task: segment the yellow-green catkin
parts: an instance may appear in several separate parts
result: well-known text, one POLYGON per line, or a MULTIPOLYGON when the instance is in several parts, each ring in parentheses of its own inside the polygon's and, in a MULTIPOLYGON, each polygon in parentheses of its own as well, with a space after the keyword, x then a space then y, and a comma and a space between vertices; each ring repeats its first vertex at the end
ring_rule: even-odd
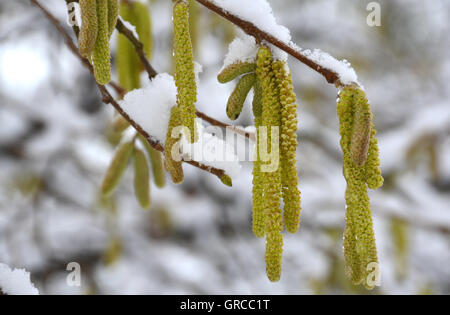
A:
POLYGON ((109 34, 108 15, 108 0, 97 0, 97 9, 98 29, 98 33, 93 54, 93 59, 94 75, 98 83, 102 85, 106 85, 110 80, 111 71, 110 58, 109 34))
POLYGON ((80 0, 79 4, 80 4, 82 22, 82 26, 79 35, 79 47, 81 55, 86 58, 90 58, 94 49, 97 37, 98 31, 97 8, 97 0, 80 0))
POLYGON ((254 85, 253 111, 256 130, 256 158, 253 164, 253 178, 252 199, 253 203, 252 212, 252 229, 255 236, 260 237, 264 237, 266 232, 266 217, 264 211, 263 186, 263 176, 261 172, 261 163, 259 151, 259 128, 262 122, 262 87, 257 79, 254 85))
POLYGON ((366 177, 366 181, 370 189, 378 189, 383 185, 384 181, 381 171, 380 167, 379 152, 378 141, 376 137, 376 130, 372 124, 370 141, 367 161, 365 167, 366 177))
POLYGON ((372 115, 369 103, 367 99, 363 90, 359 89, 354 89, 353 99, 355 104, 355 114, 353 130, 351 142, 351 153, 353 161, 356 165, 361 166, 366 163, 370 141, 372 124, 372 115))
POLYGON ((181 161, 177 161, 173 159, 172 154, 173 146, 180 140, 181 136, 179 135, 176 137, 172 137, 172 130, 177 127, 180 127, 182 123, 181 110, 178 106, 174 106, 171 110, 170 120, 167 134, 166 139, 164 153, 165 158, 164 163, 165 168, 171 176, 172 180, 176 185, 184 181, 184 175, 181 161))
POLYGON ((195 105, 197 98, 197 91, 195 74, 194 69, 193 51, 189 29, 189 4, 184 0, 180 0, 175 2, 173 10, 174 53, 175 63, 175 80, 177 88, 177 104, 181 109, 182 125, 188 128, 190 132, 189 140, 194 143, 196 138, 195 120, 196 116, 195 111, 195 105))
POLYGON ((147 5, 141 2, 133 2, 133 14, 135 22, 136 30, 140 41, 142 42, 145 55, 149 59, 151 58, 153 50, 152 31, 151 15, 149 9, 147 5))
MULTIPOLYGON (((278 281, 281 276, 281 269, 283 238, 282 232, 283 228, 282 213, 280 206, 281 200, 281 177, 280 166, 275 170, 263 172, 263 192, 265 201, 266 229, 266 269, 267 275, 270 281, 278 281)), ((272 149, 271 144, 272 138, 271 127, 280 127, 281 121, 280 112, 281 114, 280 104, 278 100, 278 91, 273 70, 273 62, 270 50, 266 47, 261 47, 258 52, 256 73, 262 89, 262 126, 267 126, 267 147, 272 149)), ((279 152, 270 152, 271 156, 279 157, 279 152)))
MULTIPOLYGON (((140 88, 140 77, 139 60, 133 45, 129 41, 123 34, 118 34, 116 61, 116 67, 119 83, 122 87, 128 91, 140 88)), ((133 4, 121 3, 120 8, 120 15, 122 19, 135 25, 136 21, 132 10, 133 4)))
POLYGON ((109 36, 111 36, 116 26, 119 14, 119 1, 117 0, 108 0, 108 24, 109 36))
POLYGON ((367 191, 365 166, 357 166, 352 157, 351 148, 356 116, 355 115, 358 97, 358 87, 352 86, 347 86, 340 93, 337 107, 337 111, 340 123, 340 130, 341 138, 340 142, 343 153, 343 170, 344 176, 347 182, 347 187, 345 197, 347 206, 346 217, 346 225, 344 233, 344 253, 346 261, 346 272, 348 276, 354 284, 364 284, 367 288, 372 289, 376 283, 370 279, 371 274, 378 263, 377 253, 371 212, 369 199, 367 191))
POLYGON ((133 153, 134 165, 134 184, 135 194, 138 201, 142 208, 146 209, 150 208, 151 203, 150 190, 149 181, 150 183, 150 177, 148 164, 144 153, 142 150, 135 148, 133 153))
POLYGON ((116 152, 112 161, 107 171, 101 187, 102 195, 105 196, 110 196, 113 192, 119 183, 131 157, 133 153, 134 146, 133 142, 127 142, 122 145, 116 152))
POLYGON ((299 227, 301 207, 300 206, 300 192, 298 188, 298 177, 296 163, 296 152, 298 144, 297 135, 297 108, 296 99, 293 87, 291 75, 286 70, 287 64, 282 61, 276 61, 273 66, 279 91, 279 98, 281 105, 281 133, 280 142, 281 154, 280 158, 281 174, 282 195, 284 203, 283 216, 286 230, 291 233, 296 233, 299 227))
POLYGON ((155 184, 158 188, 163 188, 165 185, 165 173, 163 167, 162 157, 160 152, 153 148, 148 142, 142 135, 141 136, 140 134, 139 139, 144 146, 149 156, 152 168, 153 180, 155 184))
POLYGON ((231 95, 228 100, 226 111, 228 117, 232 120, 236 120, 239 116, 241 112, 246 98, 248 94, 255 82, 256 78, 256 74, 252 73, 251 74, 247 74, 241 77, 231 95))
POLYGON ((226 83, 231 81, 243 74, 254 72, 256 68, 256 64, 252 62, 246 62, 238 61, 236 62, 231 64, 226 67, 218 74, 217 78, 220 83, 226 83))

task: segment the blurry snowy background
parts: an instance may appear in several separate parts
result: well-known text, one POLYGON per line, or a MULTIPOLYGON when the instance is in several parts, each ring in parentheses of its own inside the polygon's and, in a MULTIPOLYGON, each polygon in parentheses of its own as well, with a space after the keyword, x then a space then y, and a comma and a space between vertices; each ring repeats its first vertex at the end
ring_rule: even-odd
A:
MULTIPOLYGON (((344 201, 345 182, 341 170, 341 159, 335 103, 337 90, 317 74, 296 60, 290 62, 299 103, 299 139, 298 162, 303 211, 300 232, 285 237, 282 280, 271 284, 265 276, 264 242, 251 234, 251 165, 247 164, 231 189, 226 187, 215 177, 185 165, 186 181, 179 187, 170 183, 163 189, 152 187, 152 207, 150 211, 142 211, 134 198, 131 171, 126 175, 113 199, 105 201, 98 197, 100 183, 114 151, 109 126, 114 111, 102 103, 93 79, 66 47, 61 37, 38 9, 25 0, 0 0, 0 263, 27 269, 41 294, 267 294, 361 293, 398 294, 450 293, 450 43, 450 2, 446 0, 379 1, 382 11, 382 27, 369 27, 366 23, 368 1, 338 0, 270 0, 278 22, 290 28, 294 42, 305 48, 320 48, 339 58, 348 59, 355 68, 371 102, 378 131, 385 184, 379 191, 370 192, 382 275, 381 286, 371 292, 351 286, 344 275, 342 248, 345 206, 344 201), (66 265, 70 262, 79 262, 82 273, 82 287, 68 287, 66 265)), ((221 85, 215 80, 235 30, 230 24, 199 6, 195 6, 196 60, 203 65, 198 109, 227 123, 225 104, 233 85, 221 85)), ((148 1, 152 16, 155 51, 151 62, 158 71, 172 73, 171 46, 171 0, 148 1)), ((63 22, 66 18, 65 0, 44 0, 43 4, 63 22)), ((247 126, 253 124, 248 106, 236 124, 247 126)))

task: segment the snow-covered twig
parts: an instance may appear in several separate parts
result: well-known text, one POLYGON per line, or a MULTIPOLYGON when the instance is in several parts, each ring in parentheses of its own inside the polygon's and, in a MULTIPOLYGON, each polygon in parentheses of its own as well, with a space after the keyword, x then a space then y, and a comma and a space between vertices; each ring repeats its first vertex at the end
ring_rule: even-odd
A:
MULTIPOLYGON (((337 86, 341 86, 353 84, 359 85, 356 79, 356 75, 351 67, 348 67, 348 63, 339 61, 325 53, 318 58, 315 58, 311 51, 307 50, 304 51, 291 41, 287 42, 278 38, 257 26, 252 22, 244 19, 238 16, 234 13, 226 10, 213 1, 209 0, 196 0, 196 1, 217 14, 223 17, 235 25, 239 27, 246 33, 254 37, 259 43, 266 42, 272 44, 311 68, 325 77, 328 82, 337 86), (353 72, 351 76, 347 75, 348 71, 353 72), (339 71, 344 70, 344 75, 339 71), (324 62, 320 62, 322 58, 324 62), (346 77, 343 81, 342 77, 346 77)), ((248 4, 246 3, 241 5, 244 6, 248 4)))

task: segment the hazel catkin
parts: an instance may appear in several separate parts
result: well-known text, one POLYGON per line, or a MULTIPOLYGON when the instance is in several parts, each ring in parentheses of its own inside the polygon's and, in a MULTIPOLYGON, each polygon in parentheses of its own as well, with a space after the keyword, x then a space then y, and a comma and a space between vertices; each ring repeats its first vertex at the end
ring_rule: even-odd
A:
POLYGON ((150 178, 148 163, 144 153, 142 150, 135 148, 133 153, 134 165, 134 188, 136 197, 140 204, 143 209, 149 209, 151 204, 150 192, 150 188, 149 184, 150 178))
POLYGON ((171 176, 172 180, 176 185, 184 181, 184 175, 181 161, 176 161, 172 155, 174 150, 174 147, 177 143, 180 140, 181 136, 173 137, 172 133, 173 133, 174 128, 183 126, 182 125, 181 109, 177 106, 173 106, 171 110, 170 121, 165 143, 164 154, 165 158, 164 163, 165 168, 171 176))
MULTIPOLYGON (((281 233, 283 229, 282 214, 280 206, 281 192, 281 175, 280 168, 269 170, 262 171, 263 176, 262 180, 265 203, 266 243, 266 270, 269 280, 274 281, 278 281, 281 276, 281 264, 283 237, 281 233)), ((256 73, 262 89, 262 125, 267 127, 268 133, 266 137, 268 146, 272 149, 277 149, 279 147, 271 148, 271 142, 278 140, 271 137, 275 136, 278 137, 278 133, 272 134, 271 127, 279 127, 281 122, 280 111, 280 104, 278 101, 278 92, 276 84, 276 80, 273 71, 273 62, 270 50, 266 47, 261 47, 258 52, 256 73)), ((279 152, 269 152, 273 156, 279 159, 279 152)))
POLYGON ((134 146, 133 142, 126 142, 117 150, 111 163, 106 173, 105 177, 103 181, 101 190, 103 196, 110 196, 114 191, 118 185, 125 171, 129 161, 133 153, 134 146))
POLYGON ((236 120, 239 116, 241 112, 246 98, 248 94, 255 82, 256 78, 256 74, 246 74, 239 80, 234 90, 230 96, 228 100, 226 111, 228 117, 232 120, 236 120))
POLYGON ((284 204, 283 215, 285 227, 289 233, 296 233, 299 227, 300 221, 300 192, 298 188, 298 177, 296 163, 296 152, 298 144, 297 137, 297 105, 295 102, 295 94, 293 88, 291 76, 286 71, 286 64, 282 61, 276 61, 273 66, 279 91, 279 99, 281 106, 281 133, 280 142, 281 154, 280 158, 282 194, 284 204))
POLYGON ((340 94, 337 109, 339 119, 341 139, 340 142, 343 153, 343 171, 347 184, 345 196, 347 206, 346 215, 346 225, 344 233, 344 252, 346 263, 346 272, 348 276, 354 284, 363 284, 370 289, 375 285, 367 280, 371 271, 369 267, 373 264, 377 264, 378 260, 369 199, 367 192, 366 177, 365 168, 354 163, 351 150, 355 121, 358 116, 355 114, 357 103, 354 98, 357 87, 349 86, 343 89, 340 94))
POLYGON ((236 62, 231 64, 226 67, 218 74, 217 78, 220 83, 226 83, 231 81, 243 74, 254 72, 256 68, 256 64, 253 62, 246 62, 238 61, 236 62))
POLYGON ((93 59, 94 75, 97 81, 101 85, 106 85, 110 80, 111 71, 110 60, 109 32, 108 17, 108 0, 97 0, 97 9, 98 29, 98 33, 93 54, 93 59))
POLYGON ((179 0, 174 3, 173 12, 174 51, 175 65, 175 81, 177 88, 177 105, 181 108, 182 125, 187 127, 190 132, 189 142, 195 142, 196 138, 195 111, 195 103, 197 99, 197 91, 195 73, 194 68, 193 51, 189 28, 189 4, 184 0, 179 0))
POLYGON ((80 53, 85 58, 90 58, 94 49, 97 37, 98 31, 97 6, 97 0, 81 0, 79 1, 81 12, 82 25, 81 27, 78 40, 80 53))

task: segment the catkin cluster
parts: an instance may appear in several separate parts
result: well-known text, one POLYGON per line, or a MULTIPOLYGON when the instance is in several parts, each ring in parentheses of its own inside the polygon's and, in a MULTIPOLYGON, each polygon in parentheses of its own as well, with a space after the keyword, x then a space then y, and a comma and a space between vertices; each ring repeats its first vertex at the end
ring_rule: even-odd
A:
POLYGON ((110 50, 109 41, 117 21, 119 13, 119 5, 118 0, 80 0, 80 4, 82 21, 82 25, 79 36, 79 48, 82 56, 91 60, 93 64, 95 77, 98 83, 102 85, 109 83, 111 74, 110 57, 110 50))
POLYGON ((189 5, 187 1, 183 0, 179 0, 175 2, 173 9, 174 54, 175 62, 175 81, 177 88, 177 105, 180 109, 182 125, 187 127, 190 133, 189 141, 195 142, 196 138, 196 134, 195 121, 196 117, 195 110, 195 104, 197 100, 197 93, 196 80, 194 66, 193 50, 189 28, 189 5))
POLYGON ((271 52, 267 47, 261 47, 258 53, 256 63, 239 61, 225 67, 218 75, 218 82, 227 83, 239 77, 237 85, 228 100, 226 112, 229 118, 233 120, 237 119, 242 111, 243 105, 252 87, 254 91, 253 108, 257 137, 256 154, 253 170, 253 232, 258 237, 266 237, 266 267, 268 278, 272 281, 279 281, 281 274, 281 268, 283 237, 283 221, 287 231, 295 233, 299 227, 300 205, 300 193, 298 189, 298 179, 296 166, 297 130, 297 107, 291 77, 285 62, 273 60, 271 52), (284 203, 284 212, 281 208, 281 198, 284 203))
POLYGON ((151 207, 150 184, 150 170, 146 155, 140 148, 137 141, 145 148, 152 167, 153 179, 156 186, 160 188, 164 187, 165 183, 165 177, 162 164, 162 159, 160 153, 151 147, 147 140, 143 136, 139 135, 132 140, 120 145, 115 154, 103 180, 101 190, 103 198, 111 196, 116 189, 131 159, 133 159, 134 169, 134 188, 136 197, 142 208, 147 209, 151 207))
POLYGON ((372 115, 369 104, 363 90, 356 86, 347 86, 340 92, 337 108, 339 118, 341 138, 340 142, 343 153, 343 171, 347 184, 345 197, 347 206, 346 217, 346 226, 344 232, 344 252, 346 260, 346 273, 354 284, 363 284, 370 289, 374 286, 369 278, 373 272, 375 267, 373 263, 378 263, 377 253, 367 187, 374 189, 378 188, 384 183, 379 166, 378 146, 372 121, 372 115))

